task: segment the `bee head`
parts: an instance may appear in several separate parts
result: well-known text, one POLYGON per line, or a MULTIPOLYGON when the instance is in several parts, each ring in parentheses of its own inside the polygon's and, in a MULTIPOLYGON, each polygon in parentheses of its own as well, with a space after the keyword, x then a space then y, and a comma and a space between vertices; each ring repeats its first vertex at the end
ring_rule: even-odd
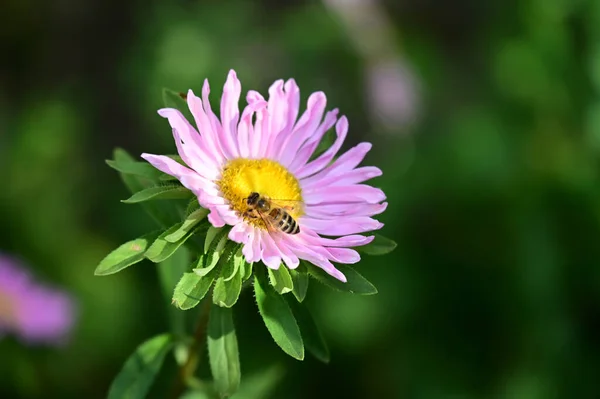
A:
POLYGON ((246 203, 251 206, 257 204, 258 200, 259 202, 260 195, 256 192, 252 192, 246 199, 246 203))

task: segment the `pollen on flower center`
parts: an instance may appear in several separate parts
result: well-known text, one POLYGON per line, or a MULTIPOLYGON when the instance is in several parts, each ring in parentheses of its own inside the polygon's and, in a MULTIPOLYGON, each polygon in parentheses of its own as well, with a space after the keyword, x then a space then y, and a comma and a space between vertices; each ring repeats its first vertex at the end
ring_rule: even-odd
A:
MULTIPOLYGON (((242 216, 249 210, 246 199, 253 191, 276 202, 287 203, 294 203, 295 207, 287 212, 296 219, 303 214, 302 208, 296 205, 302 198, 300 185, 297 179, 283 166, 278 162, 268 159, 253 159, 237 158, 228 162, 223 169, 221 178, 217 183, 224 197, 229 203, 232 209, 242 216)), ((261 219, 244 218, 250 223, 262 228, 267 228, 261 219)))

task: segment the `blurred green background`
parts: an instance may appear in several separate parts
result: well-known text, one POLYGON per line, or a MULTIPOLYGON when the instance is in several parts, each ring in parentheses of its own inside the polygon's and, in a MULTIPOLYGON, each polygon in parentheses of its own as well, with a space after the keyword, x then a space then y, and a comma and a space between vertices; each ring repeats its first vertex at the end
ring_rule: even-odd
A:
MULTIPOLYGON (((200 92, 204 77, 209 78, 216 103, 229 68, 237 69, 244 91, 255 89, 265 93, 274 79, 295 77, 305 100, 312 91, 324 90, 330 108, 337 107, 351 120, 347 147, 364 140, 375 143, 365 163, 380 166, 385 174, 372 182, 387 191, 390 207, 380 218, 386 225, 382 232, 400 244, 390 256, 364 259, 358 268, 381 292, 372 298, 331 293, 313 283, 308 297, 332 349, 332 362, 326 366, 309 357, 300 363, 282 353, 271 340, 257 312, 251 293, 244 293, 235 313, 244 379, 268 371, 263 380, 279 380, 270 398, 548 399, 600 397, 600 172, 600 2, 592 0, 425 1, 407 0, 183 1, 5 0, 0 7, 0 181, 0 251, 24 258, 41 280, 69 289, 79 302, 79 319, 71 344, 65 349, 27 348, 11 337, 0 340, 0 398, 102 398, 120 367, 139 342, 166 330, 168 302, 162 297, 154 265, 147 261, 111 277, 93 277, 94 266, 114 247, 154 227, 140 206, 119 203, 129 195, 116 173, 103 163, 118 145, 133 154, 175 152, 169 126, 157 115, 163 87, 200 92)), ((175 363, 171 358, 151 397, 165 397, 161 387, 170 385, 175 363)))

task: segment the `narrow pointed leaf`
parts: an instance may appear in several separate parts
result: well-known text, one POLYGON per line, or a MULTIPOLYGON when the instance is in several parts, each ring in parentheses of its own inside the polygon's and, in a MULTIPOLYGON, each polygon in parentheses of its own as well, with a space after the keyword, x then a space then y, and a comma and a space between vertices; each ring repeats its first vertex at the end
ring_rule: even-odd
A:
POLYGON ((110 253, 102 260, 95 270, 94 274, 98 276, 103 276, 116 273, 144 259, 144 254, 147 249, 160 233, 156 231, 139 238, 126 242, 110 253))
POLYGON ((267 328, 274 340, 281 348, 284 352, 298 360, 304 360, 304 347, 302 338, 300 331, 293 314, 284 298, 273 290, 269 284, 266 276, 262 275, 255 275, 254 286, 255 295, 259 310, 267 328))
POLYGON ((177 242, 168 242, 165 237, 169 236, 180 229, 182 224, 180 223, 172 226, 161 234, 152 244, 148 249, 144 255, 148 259, 155 263, 161 262, 167 259, 174 254, 177 249, 195 232, 193 230, 188 232, 177 242))
MULTIPOLYGON (((215 262, 206 274, 202 275, 197 274, 195 271, 202 268, 194 269, 194 272, 184 274, 181 278, 174 291, 172 302, 175 306, 183 310, 188 310, 198 305, 201 300, 205 297, 218 274, 219 268, 215 266, 217 262, 215 262)), ((206 261, 207 256, 205 255, 199 259, 198 264, 202 265, 202 263, 206 261)))
POLYGON ((127 161, 123 160, 119 161, 115 160, 106 160, 106 163, 112 168, 124 174, 133 175, 144 177, 153 180, 159 179, 164 173, 154 167, 150 164, 146 162, 132 161, 127 161))
POLYGON ((389 253, 393 251, 397 246, 396 242, 379 234, 375 234, 374 240, 370 243, 366 245, 353 248, 356 250, 363 253, 370 255, 384 255, 389 253))
POLYGON ((299 302, 303 302, 306 296, 307 291, 309 282, 309 277, 308 272, 302 263, 297 269, 289 270, 293 283, 293 288, 292 292, 293 294, 299 302))
POLYGON ((222 307, 232 307, 237 301, 241 292, 242 280, 240 262, 235 260, 235 254, 238 250, 239 244, 228 242, 219 261, 222 271, 216 281, 213 292, 213 303, 222 307))
POLYGON ((336 266, 347 278, 346 284, 329 275, 324 271, 322 269, 307 262, 304 262, 308 269, 310 275, 325 285, 338 291, 364 295, 374 295, 378 292, 375 286, 350 266, 342 264, 337 264, 336 266))
POLYGON ((208 349, 210 366, 216 389, 222 398, 228 398, 237 391, 240 384, 241 374, 237 339, 234 326, 233 319, 232 310, 213 305, 210 312, 208 328, 208 349))
POLYGON ((244 271, 242 280, 243 280, 244 283, 246 281, 251 277, 253 268, 253 263, 249 263, 245 261, 246 260, 242 258, 242 260, 244 263, 243 267, 244 271))
POLYGON ((282 264, 279 269, 275 270, 269 268, 268 273, 270 282, 274 289, 280 294, 284 294, 293 291, 293 283, 292 278, 287 267, 282 264))
POLYGON ((290 300, 288 302, 294 313, 302 335, 306 349, 317 359, 325 363, 329 363, 330 359, 330 353, 327 344, 310 311, 305 304, 301 304, 290 300))
POLYGON ((181 199, 191 198, 194 194, 186 188, 178 185, 165 185, 163 186, 157 186, 144 189, 141 191, 137 192, 127 199, 121 201, 129 204, 143 202, 151 200, 181 199))
POLYGON ((140 399, 145 398, 155 378, 161 367, 167 353, 171 350, 173 343, 171 336, 167 334, 163 334, 152 338, 140 345, 125 363, 123 367, 111 385, 108 395, 108 399, 140 399))
MULTIPOLYGON (((160 225, 164 228, 176 222, 179 218, 179 217, 171 205, 163 202, 154 202, 148 201, 140 204, 143 209, 160 225)), ((134 193, 156 185, 155 181, 141 176, 120 173, 120 177, 130 192, 134 193)), ((134 158, 124 150, 120 148, 116 148, 113 155, 114 161, 118 163, 129 162, 135 162, 134 158)))
POLYGON ((187 234, 200 222, 205 218, 208 213, 208 210, 201 208, 188 215, 186 219, 182 223, 177 230, 168 234, 169 235, 164 236, 164 239, 169 242, 174 243, 180 240, 187 234))

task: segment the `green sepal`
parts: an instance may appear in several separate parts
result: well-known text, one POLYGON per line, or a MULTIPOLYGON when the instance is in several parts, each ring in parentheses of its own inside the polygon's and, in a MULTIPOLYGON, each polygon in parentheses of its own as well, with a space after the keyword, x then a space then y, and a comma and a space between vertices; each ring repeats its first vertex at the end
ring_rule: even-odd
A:
POLYGON ((187 234, 199 223, 205 218, 208 213, 208 209, 200 208, 189 214, 181 224, 178 229, 167 235, 162 238, 167 241, 173 243, 177 242, 183 238, 187 234))
POLYGON ((385 255, 393 251, 397 247, 397 243, 394 241, 379 234, 374 234, 374 240, 368 244, 354 248, 356 251, 370 255, 378 256, 379 255, 385 255))
POLYGON ((242 281, 241 264, 240 259, 234 255, 239 251, 240 245, 231 241, 228 241, 219 262, 222 266, 222 270, 220 275, 217 279, 213 291, 213 303, 218 306, 230 308, 236 303, 241 292, 242 281))
POLYGON ((301 332, 306 349, 317 359, 325 363, 329 363, 330 359, 330 352, 327 344, 308 307, 304 304, 299 303, 292 300, 287 300, 295 316, 301 332))
POLYGON ((165 260, 175 253, 175 251, 189 239, 193 235, 195 230, 193 229, 189 231, 178 241, 174 242, 170 242, 166 240, 166 237, 170 236, 180 230, 183 223, 179 223, 172 226, 161 234, 156 239, 143 255, 156 264, 165 260))
POLYGON ((162 185, 146 188, 133 194, 130 198, 120 201, 129 204, 138 203, 153 200, 182 199, 187 199, 193 197, 194 195, 190 190, 180 185, 171 184, 169 185, 162 185))
POLYGON ((348 265, 341 264, 337 264, 336 268, 345 275, 347 279, 346 283, 340 281, 326 273, 323 269, 304 261, 302 261, 306 266, 310 275, 320 282, 329 287, 338 291, 362 295, 374 295, 378 292, 375 286, 359 273, 348 265))
POLYGON ((153 383, 155 378, 159 371, 166 355, 173 348, 173 341, 171 335, 167 334, 163 334, 154 337, 142 343, 128 359, 121 370, 112 383, 108 395, 108 399, 140 399, 145 398, 153 383))
POLYGON ((144 259, 144 254, 154 240, 158 237, 160 233, 158 230, 133 240, 127 242, 121 245, 116 249, 109 253, 99 264, 96 268, 94 274, 97 276, 104 276, 116 273, 144 259))
POLYGON ((237 339, 234 326, 232 310, 227 308, 223 308, 213 304, 210 311, 207 335, 209 362, 214 381, 214 385, 221 398, 226 398, 231 396, 238 390, 241 378, 241 374, 237 339))
POLYGON ((268 330, 277 345, 286 353, 296 359, 300 360, 304 360, 304 345, 300 331, 293 314, 285 299, 272 288, 264 272, 260 267, 255 271, 254 288, 255 296, 259 311, 268 330))
POLYGON ((279 268, 275 270, 268 268, 268 272, 269 280, 276 292, 280 294, 284 294, 293 291, 293 281, 288 268, 285 265, 281 264, 279 268))
POLYGON ((296 269, 290 269, 289 272, 293 282, 293 288, 292 292, 298 301, 299 302, 303 302, 306 296, 307 291, 309 283, 309 277, 308 272, 305 266, 301 263, 296 269))

